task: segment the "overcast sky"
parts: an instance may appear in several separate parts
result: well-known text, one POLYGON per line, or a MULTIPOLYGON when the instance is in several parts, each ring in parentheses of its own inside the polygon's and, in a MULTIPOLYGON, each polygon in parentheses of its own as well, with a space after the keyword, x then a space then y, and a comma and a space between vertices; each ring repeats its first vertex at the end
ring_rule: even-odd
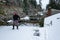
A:
MULTIPOLYGON (((46 6, 49 2, 49 0, 41 0, 42 4, 42 8, 45 9, 46 9, 46 6)), ((37 4, 39 4, 39 0, 35 0, 37 1, 37 4)))

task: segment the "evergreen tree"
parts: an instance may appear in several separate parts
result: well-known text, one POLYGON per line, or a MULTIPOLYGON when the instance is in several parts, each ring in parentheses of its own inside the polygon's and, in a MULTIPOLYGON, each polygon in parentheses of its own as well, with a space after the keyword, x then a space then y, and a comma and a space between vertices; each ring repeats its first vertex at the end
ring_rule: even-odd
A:
POLYGON ((54 9, 59 9, 60 11, 60 4, 56 2, 60 2, 58 0, 54 1, 56 0, 50 0, 49 3, 46 8, 49 8, 50 7, 54 9))
POLYGON ((29 7, 27 1, 28 0, 23 0, 23 12, 27 14, 25 15, 28 15, 28 11, 29 7))
POLYGON ((42 6, 41 8, 42 5, 41 0, 39 0, 40 10, 42 10, 42 6))
POLYGON ((5 4, 9 6, 10 6, 10 4, 9 0, 4 0, 7 2, 5 4))
POLYGON ((33 6, 34 6, 35 9, 37 5, 37 4, 36 0, 30 0, 30 4, 33 6))

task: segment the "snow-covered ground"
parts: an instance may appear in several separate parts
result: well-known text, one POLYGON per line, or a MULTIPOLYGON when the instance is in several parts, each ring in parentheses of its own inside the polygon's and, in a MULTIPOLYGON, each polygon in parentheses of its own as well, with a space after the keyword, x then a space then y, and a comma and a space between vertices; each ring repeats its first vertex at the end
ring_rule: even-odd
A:
POLYGON ((23 24, 19 26, 19 29, 17 31, 16 26, 14 30, 12 30, 12 26, 0 26, 0 40, 60 40, 60 13, 59 13, 57 14, 56 14, 52 16, 45 18, 44 23, 44 27, 41 27, 27 23, 26 25, 23 24), (34 34, 40 34, 38 36, 34 34))
POLYGON ((46 30, 46 40, 60 40, 60 13, 56 14, 52 16, 45 18, 44 25, 44 26, 46 30))
POLYGON ((44 40, 45 38, 45 33, 44 35, 45 29, 43 28, 39 28, 39 26, 27 25, 20 25, 18 30, 17 31, 16 26, 14 30, 12 30, 12 26, 1 26, 0 29, 0 40, 44 40), (38 36, 34 35, 38 33, 39 35, 38 36), (35 31, 38 30, 37 32, 35 31))

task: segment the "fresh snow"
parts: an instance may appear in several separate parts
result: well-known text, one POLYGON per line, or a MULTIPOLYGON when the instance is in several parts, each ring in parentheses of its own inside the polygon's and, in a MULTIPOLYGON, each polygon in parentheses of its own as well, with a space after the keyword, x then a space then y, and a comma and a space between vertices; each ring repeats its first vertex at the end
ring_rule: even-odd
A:
POLYGON ((60 13, 53 15, 49 17, 45 18, 44 25, 44 26, 46 30, 46 40, 60 40, 60 13))
POLYGON ((22 20, 30 20, 30 17, 29 16, 25 16, 25 17, 19 19, 22 20))
POLYGON ((13 22, 13 20, 8 20, 10 21, 6 21, 9 22, 13 22))
POLYGON ((14 30, 12 30, 12 26, 0 26, 0 40, 60 40, 60 13, 50 16, 49 17, 45 18, 45 20, 44 20, 44 27, 41 27, 28 23, 25 25, 25 24, 22 24, 19 26, 19 29, 17 31, 16 26, 14 30), (39 33, 39 36, 35 35, 36 34, 39 33), (38 31, 37 30, 38 30, 38 31), (37 32, 36 31, 37 31, 37 32))
POLYGON ((39 28, 38 26, 28 25, 20 25, 18 30, 17 31, 16 26, 14 30, 12 30, 12 26, 1 26, 0 29, 0 40, 44 40, 45 38, 45 33, 44 35, 45 29, 43 28, 39 28), (39 31, 38 33, 41 35, 39 36, 34 35, 36 30, 40 30, 39 31))

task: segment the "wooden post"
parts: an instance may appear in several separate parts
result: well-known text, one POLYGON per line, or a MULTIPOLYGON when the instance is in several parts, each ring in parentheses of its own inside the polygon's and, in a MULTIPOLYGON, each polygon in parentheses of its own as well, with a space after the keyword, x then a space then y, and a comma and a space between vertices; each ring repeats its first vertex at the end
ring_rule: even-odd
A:
POLYGON ((47 16, 51 16, 51 8, 48 8, 47 15, 47 16))

